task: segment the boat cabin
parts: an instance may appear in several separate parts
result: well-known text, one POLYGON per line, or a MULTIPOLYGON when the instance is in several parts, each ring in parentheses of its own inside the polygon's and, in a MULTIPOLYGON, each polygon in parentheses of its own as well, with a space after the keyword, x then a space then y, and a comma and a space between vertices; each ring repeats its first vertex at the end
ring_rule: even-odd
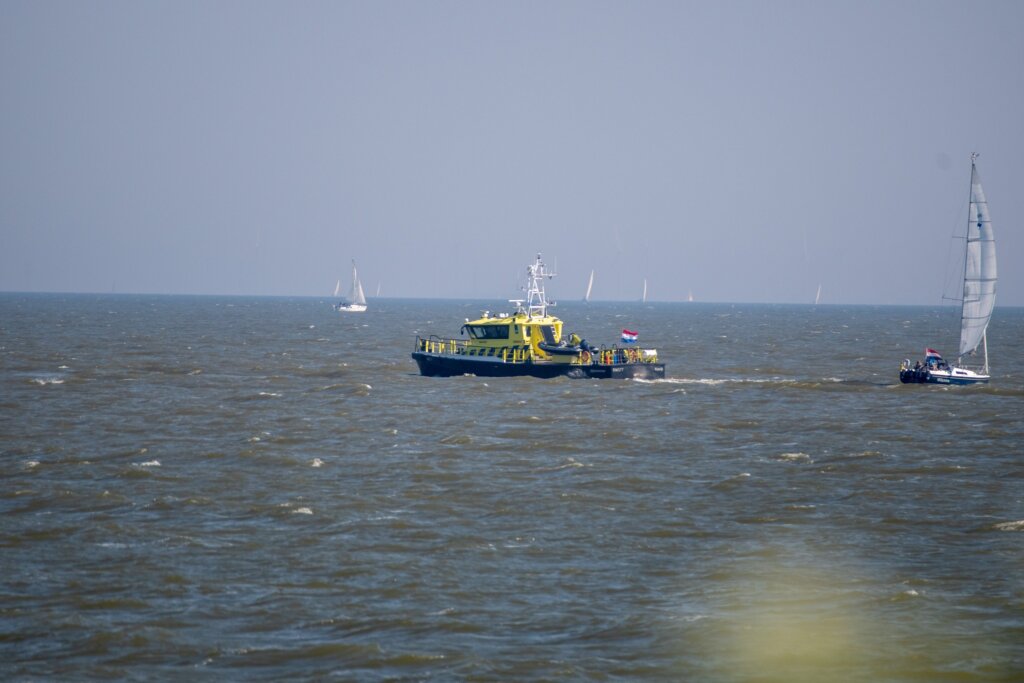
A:
POLYGON ((562 338, 562 321, 552 316, 530 316, 520 313, 512 315, 502 314, 495 317, 486 312, 480 319, 467 321, 461 330, 469 336, 465 346, 465 354, 473 356, 508 357, 516 360, 530 358, 547 358, 548 354, 538 346, 542 343, 553 345, 558 344, 562 338))

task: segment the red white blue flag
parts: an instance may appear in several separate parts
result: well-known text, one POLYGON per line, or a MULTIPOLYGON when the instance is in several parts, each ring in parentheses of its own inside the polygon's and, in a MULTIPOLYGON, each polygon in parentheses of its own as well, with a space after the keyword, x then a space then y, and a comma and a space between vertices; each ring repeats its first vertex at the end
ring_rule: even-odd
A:
POLYGON ((941 360, 942 358, 939 352, 935 350, 930 348, 926 348, 925 353, 925 359, 933 358, 941 360))
POLYGON ((633 343, 637 342, 638 336, 638 331, 631 331, 627 329, 623 329, 621 338, 623 343, 633 343))

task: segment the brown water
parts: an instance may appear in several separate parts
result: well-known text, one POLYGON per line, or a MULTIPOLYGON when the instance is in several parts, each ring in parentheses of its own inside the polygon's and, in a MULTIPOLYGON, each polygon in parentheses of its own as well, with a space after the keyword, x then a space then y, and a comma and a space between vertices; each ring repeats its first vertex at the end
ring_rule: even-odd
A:
POLYGON ((1024 310, 999 308, 989 331, 994 380, 988 387, 952 388, 899 385, 898 362, 930 345, 951 352, 955 315, 950 309, 672 304, 565 304, 557 314, 593 343, 612 343, 626 326, 666 361, 669 378, 658 382, 419 377, 410 355, 415 334, 450 334, 493 302, 375 300, 365 314, 338 315, 327 302, 308 299, 24 295, 0 294, 0 678, 11 680, 294 680, 1006 681, 1024 679, 1024 310))

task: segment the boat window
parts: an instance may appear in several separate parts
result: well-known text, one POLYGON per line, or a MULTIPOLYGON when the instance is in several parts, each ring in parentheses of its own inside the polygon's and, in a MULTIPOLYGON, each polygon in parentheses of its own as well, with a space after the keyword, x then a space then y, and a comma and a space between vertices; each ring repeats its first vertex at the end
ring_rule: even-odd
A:
POLYGON ((478 339, 508 339, 509 335, 509 325, 477 325, 475 326, 466 326, 472 337, 478 339))
POLYGON ((549 325, 543 325, 539 327, 545 341, 550 344, 557 344, 554 334, 554 327, 549 325))
POLYGON ((532 327, 530 326, 524 326, 525 334, 525 336, 527 339, 531 338, 532 327))

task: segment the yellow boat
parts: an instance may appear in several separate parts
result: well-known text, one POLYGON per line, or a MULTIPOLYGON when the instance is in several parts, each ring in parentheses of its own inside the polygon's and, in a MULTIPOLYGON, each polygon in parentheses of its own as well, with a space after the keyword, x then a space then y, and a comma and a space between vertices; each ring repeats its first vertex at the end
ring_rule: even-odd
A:
POLYGON ((465 338, 417 337, 412 357, 417 363, 421 374, 427 376, 452 376, 468 374, 482 376, 532 376, 546 378, 561 376, 581 378, 624 378, 656 379, 665 377, 665 364, 659 361, 656 349, 635 348, 631 345, 594 347, 574 333, 563 337, 563 321, 547 313, 548 306, 544 289, 544 280, 550 277, 539 253, 535 262, 528 267, 527 299, 509 300, 516 305, 516 313, 492 315, 485 311, 480 319, 466 322, 461 331, 465 338))

